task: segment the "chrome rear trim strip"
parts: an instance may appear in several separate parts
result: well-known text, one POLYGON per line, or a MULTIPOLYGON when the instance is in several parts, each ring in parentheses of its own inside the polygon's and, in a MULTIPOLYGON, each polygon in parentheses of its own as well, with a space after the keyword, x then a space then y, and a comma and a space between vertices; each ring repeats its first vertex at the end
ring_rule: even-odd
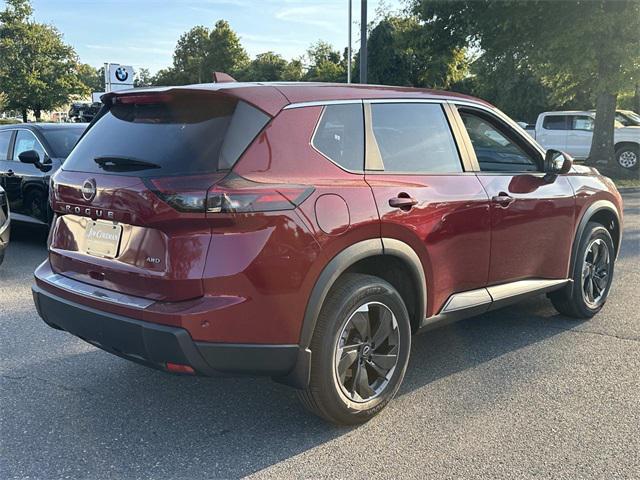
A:
POLYGON ((77 281, 52 272, 40 279, 56 287, 74 294, 77 294, 95 300, 107 302, 118 305, 135 308, 141 310, 146 308, 156 301, 139 297, 135 297, 123 294, 77 281))

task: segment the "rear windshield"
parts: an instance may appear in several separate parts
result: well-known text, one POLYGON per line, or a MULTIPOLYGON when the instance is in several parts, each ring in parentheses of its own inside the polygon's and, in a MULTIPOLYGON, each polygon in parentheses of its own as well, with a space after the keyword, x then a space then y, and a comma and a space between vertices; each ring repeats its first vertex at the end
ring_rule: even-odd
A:
POLYGON ((246 148, 269 120, 268 116, 259 110, 243 102, 232 98, 215 95, 193 95, 167 98, 159 94, 158 101, 146 99, 140 103, 117 103, 109 108, 86 133, 64 164, 63 170, 143 176, 188 175, 214 172, 231 168, 246 148))
POLYGON ((47 128, 40 131, 43 134, 53 151, 52 153, 54 157, 61 158, 67 157, 86 128, 86 123, 84 126, 59 128, 47 128))

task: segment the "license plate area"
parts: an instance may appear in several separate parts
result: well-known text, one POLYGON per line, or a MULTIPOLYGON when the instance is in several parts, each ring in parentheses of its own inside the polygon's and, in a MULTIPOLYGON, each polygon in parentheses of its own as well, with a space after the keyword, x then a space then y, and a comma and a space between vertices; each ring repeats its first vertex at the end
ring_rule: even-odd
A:
POLYGON ((120 224, 113 222, 98 220, 93 221, 89 221, 85 228, 85 249, 87 254, 107 258, 115 258, 118 254, 123 229, 120 224))

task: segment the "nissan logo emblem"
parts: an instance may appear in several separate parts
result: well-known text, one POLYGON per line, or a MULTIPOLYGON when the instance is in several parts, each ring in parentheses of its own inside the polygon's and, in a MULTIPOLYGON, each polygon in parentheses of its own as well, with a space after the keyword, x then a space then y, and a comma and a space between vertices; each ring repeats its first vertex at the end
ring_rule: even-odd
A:
POLYGON ((94 179, 87 179, 83 184, 81 192, 83 197, 86 201, 92 201, 96 194, 96 183, 94 179))

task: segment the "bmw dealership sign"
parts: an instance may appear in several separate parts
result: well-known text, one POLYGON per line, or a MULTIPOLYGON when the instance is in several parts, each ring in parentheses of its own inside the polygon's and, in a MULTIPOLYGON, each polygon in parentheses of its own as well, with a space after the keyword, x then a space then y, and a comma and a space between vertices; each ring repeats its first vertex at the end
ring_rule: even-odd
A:
POLYGON ((105 79, 106 91, 115 91, 124 89, 133 88, 134 78, 134 70, 132 66, 110 63, 105 65, 105 79))

